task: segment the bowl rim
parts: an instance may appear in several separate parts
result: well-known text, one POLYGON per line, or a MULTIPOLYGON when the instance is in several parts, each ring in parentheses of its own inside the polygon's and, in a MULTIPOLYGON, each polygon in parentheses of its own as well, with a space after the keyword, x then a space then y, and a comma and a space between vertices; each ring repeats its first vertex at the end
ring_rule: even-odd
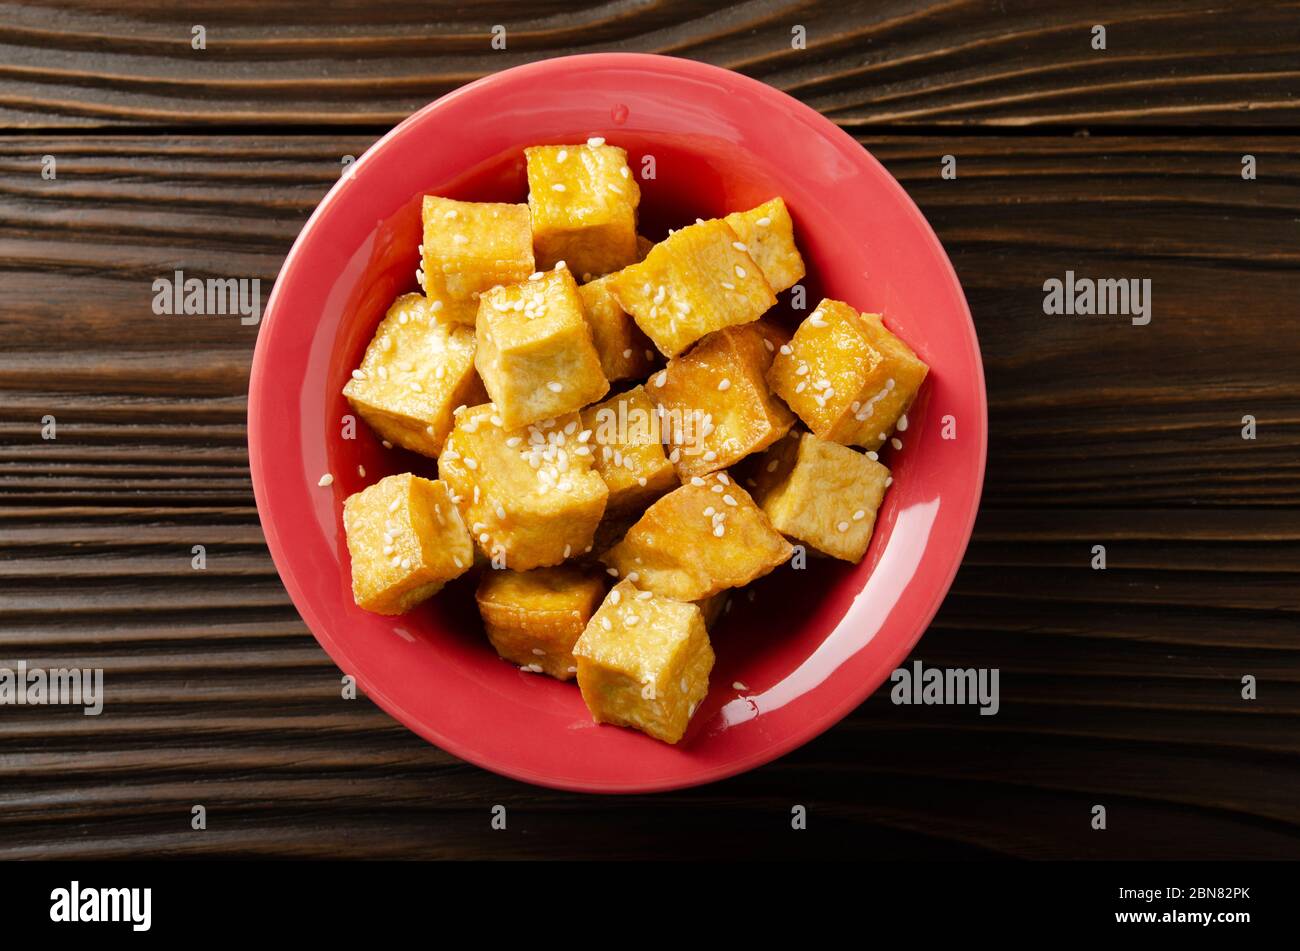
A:
MULTIPOLYGON (((344 171, 309 216, 285 257, 263 312, 251 364, 247 413, 247 438, 252 486, 260 524, 279 577, 300 617, 331 660, 339 666, 337 653, 347 653, 336 639, 319 633, 325 624, 296 578, 287 549, 267 510, 260 414, 266 410, 262 392, 271 369, 267 353, 285 277, 296 265, 318 222, 329 213, 343 191, 366 170, 368 162, 454 100, 526 78, 539 83, 551 72, 603 67, 633 68, 684 78, 712 80, 747 92, 780 108, 791 110, 825 137, 847 148, 846 157, 874 166, 915 217, 960 305, 960 324, 971 344, 979 415, 976 481, 960 531, 960 542, 951 548, 942 583, 934 585, 926 609, 916 615, 915 630, 889 652, 888 668, 896 668, 922 638, 946 598, 969 545, 982 496, 987 463, 988 403, 982 353, 965 293, 944 247, 911 196, 863 144, 811 107, 768 84, 729 69, 671 55, 648 53, 603 52, 565 55, 514 66, 474 80, 424 105, 378 139, 344 171)), ((530 784, 572 792, 611 794, 660 793, 712 783, 763 766, 816 739, 868 699, 887 678, 846 690, 840 700, 806 724, 790 729, 780 740, 746 755, 680 778, 601 782, 559 780, 481 755, 468 744, 424 724, 378 686, 356 671, 352 672, 365 695, 401 725, 454 756, 489 771, 530 784)))

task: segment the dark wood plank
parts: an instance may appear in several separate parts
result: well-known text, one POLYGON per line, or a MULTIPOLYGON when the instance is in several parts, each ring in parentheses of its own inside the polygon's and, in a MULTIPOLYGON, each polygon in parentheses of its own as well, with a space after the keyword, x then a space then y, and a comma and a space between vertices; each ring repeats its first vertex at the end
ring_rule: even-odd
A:
POLYGON ((132 0, 107 5, 91 0, 6 4, 0 6, 0 128, 241 125, 391 125, 434 98, 484 74, 566 52, 629 51, 675 54, 745 72, 799 97, 851 129, 907 125, 1000 128, 1129 126, 1295 126, 1297 112, 1296 5, 1291 2, 1213 6, 1170 0, 1094 3, 1086 10, 1064 0, 991 3, 755 0, 725 7, 699 0, 508 3, 487 6, 391 0, 378 17, 372 3, 208 1, 182 7, 132 0), (507 49, 491 48, 493 25, 507 28, 507 49), (206 27, 206 50, 192 49, 192 26, 206 27), (1106 50, 1092 48, 1092 27, 1106 26, 1106 50), (792 48, 792 29, 806 30, 806 49, 792 48))
POLYGON ((881 691, 839 727, 773 766, 700 791, 612 800, 539 791, 464 765, 405 731, 367 701, 340 699, 338 671, 305 631, 277 579, 256 526, 244 441, 246 374, 256 329, 230 321, 173 322, 150 314, 151 279, 174 270, 273 278, 295 233, 337 174, 340 155, 364 150, 369 136, 155 136, 0 138, 0 219, 6 294, 0 329, 0 661, 104 666, 111 711, 100 718, 36 707, 0 717, 0 856, 574 856, 835 855, 852 848, 882 857, 1235 857, 1295 855, 1300 656, 1298 648, 1300 341, 1293 327, 1300 137, 1145 138, 906 136, 864 139, 918 201, 945 243, 966 288, 985 352, 992 428, 986 499, 963 570, 915 657, 929 664, 1001 668, 1002 712, 893 707, 881 691), (1153 279, 1155 312, 1149 327, 1043 315, 1041 282, 1066 270, 1153 279), (799 801, 813 810, 807 839, 788 833, 789 807, 799 801), (1112 831, 1092 834, 1086 816, 1096 801, 1111 809, 1112 831), (512 811, 509 833, 491 833, 487 810, 500 801, 512 811), (209 832, 187 833, 191 804, 210 807, 209 832), (39 155, 59 156, 59 180, 40 180, 39 155), (1260 180, 1240 180, 1242 153, 1258 155, 1260 180), (209 569, 191 571, 189 546, 208 545, 209 569), (58 415, 59 440, 39 439, 42 414, 58 415), (1240 677, 1260 678, 1259 700, 1240 700, 1240 677), (958 180, 938 177, 941 155, 958 156, 958 180), (1259 418, 1259 439, 1240 439, 1242 414, 1259 418), (1089 569, 1092 545, 1107 546, 1107 571, 1089 569))

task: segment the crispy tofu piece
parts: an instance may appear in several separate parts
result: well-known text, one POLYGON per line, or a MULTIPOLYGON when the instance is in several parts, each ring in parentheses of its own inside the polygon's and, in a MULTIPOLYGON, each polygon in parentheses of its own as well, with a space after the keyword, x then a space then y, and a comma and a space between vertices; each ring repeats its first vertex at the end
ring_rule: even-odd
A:
POLYGON ((815 435, 825 440, 877 450, 912 403, 929 369, 903 342, 884 327, 879 315, 861 314, 846 303, 825 299, 799 326, 789 344, 779 349, 767 376, 768 383, 815 435))
POLYGON ((381 438, 424 455, 436 457, 451 427, 453 407, 484 402, 488 396, 474 367, 475 339, 471 328, 441 318, 430 311, 428 299, 418 294, 404 294, 393 303, 368 346, 360 367, 342 390, 354 409, 381 438))
POLYGON ((656 406, 647 395, 643 386, 638 385, 601 403, 587 408, 581 414, 583 431, 588 433, 595 467, 609 488, 608 513, 621 513, 641 508, 679 484, 676 472, 665 453, 661 438, 656 406))
POLYGON ((754 497, 778 531, 818 552, 857 564, 867 550, 890 473, 885 466, 848 447, 807 434, 795 434, 770 449, 758 470, 754 497))
POLYGON ((576 441, 580 419, 576 413, 540 422, 518 430, 506 430, 493 403, 459 410, 438 465, 440 477, 446 481, 479 547, 496 565, 521 571, 556 565, 587 550, 604 512, 609 489, 593 469, 590 449, 576 441))
POLYGON ((523 281, 535 270, 530 213, 527 205, 457 201, 435 196, 424 196, 422 204, 423 224, 421 282, 432 308, 440 309, 443 317, 473 325, 477 313, 479 295, 491 287, 523 281))
POLYGON ((608 286, 612 276, 606 276, 582 285, 578 289, 604 374, 609 381, 644 378, 655 366, 658 355, 651 342, 618 303, 608 286))
POLYGON ((475 555, 466 526, 444 482, 424 479, 408 473, 390 476, 345 499, 343 521, 350 556, 353 597, 359 607, 379 614, 394 615, 405 613, 471 567, 475 555))
POLYGON ((575 282, 567 268, 558 268, 518 284, 496 287, 482 295, 476 328, 477 346, 475 365, 507 428, 513 429, 573 411, 603 397, 609 388, 575 282))
POLYGON ((683 228, 652 248, 644 260, 625 268, 611 279, 611 290, 619 302, 663 354, 673 357, 710 332, 756 320, 776 302, 773 291, 733 230, 724 221, 714 219, 683 228))
POLYGON ((794 241, 792 220, 783 199, 778 196, 749 211, 729 214, 724 220, 736 233, 750 255, 759 266, 774 291, 779 292, 792 286, 806 275, 806 267, 794 241))
POLYGON ((624 580, 610 591, 574 647, 578 682, 584 701, 596 722, 631 727, 673 745, 681 739, 695 710, 706 695, 714 657, 702 613, 697 606, 659 597, 624 580))
POLYGON ((570 566, 560 566, 523 572, 508 570, 485 570, 476 593, 476 599, 489 640, 500 656, 533 672, 544 673, 561 680, 570 680, 576 675, 576 663, 572 654, 574 645, 604 597, 606 584, 599 573, 570 566))
POLYGON ((653 503, 619 543, 606 552, 601 559, 622 577, 660 595, 682 601, 700 601, 728 588, 747 584, 788 560, 793 550, 743 488, 723 472, 697 477, 653 503))
POLYGON ((574 274, 600 276, 617 270, 637 260, 636 219, 641 190, 628 168, 626 150, 605 144, 535 146, 525 149, 534 245, 539 268, 550 269, 563 260, 574 274))
MULTIPOLYGON (((662 412, 673 447, 672 457, 682 478, 729 468, 749 454, 764 450, 786 434, 795 421, 794 415, 782 402, 771 395, 764 374, 772 362, 775 346, 760 321, 710 333, 688 352, 669 361, 668 367, 652 378, 646 390, 662 412)), ((775 330, 771 331, 772 339, 781 339, 775 330)))

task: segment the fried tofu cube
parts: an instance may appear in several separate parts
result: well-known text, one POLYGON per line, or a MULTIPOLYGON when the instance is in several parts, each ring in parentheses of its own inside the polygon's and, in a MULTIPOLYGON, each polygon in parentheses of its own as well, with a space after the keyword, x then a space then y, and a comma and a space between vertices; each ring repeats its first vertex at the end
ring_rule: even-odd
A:
POLYGON ((474 367, 475 339, 474 330, 431 313, 427 298, 417 294, 404 294, 393 303, 368 346, 359 369, 355 370, 342 391, 352 406, 381 438, 424 455, 437 456, 450 429, 454 407, 485 402, 488 396, 474 367))
POLYGON ((680 741, 696 709, 706 695, 714 658, 700 607, 658 596, 623 580, 610 591, 574 647, 578 682, 584 701, 596 722, 631 727, 672 745, 680 741))
POLYGON ((856 564, 863 558, 872 536, 876 518, 890 475, 888 468, 851 448, 807 434, 796 434, 771 448, 759 467, 754 497, 779 532, 824 554, 856 564))
POLYGON ((613 295, 664 355, 673 357, 707 334, 723 328, 756 320, 775 303, 775 296, 761 270, 747 252, 734 231, 722 220, 709 220, 685 227, 653 247, 643 261, 626 267, 611 279, 613 295))
POLYGON ((766 376, 769 384, 816 436, 825 440, 877 450, 912 403, 929 369, 901 340, 891 333, 877 315, 861 314, 846 303, 825 299, 799 326, 789 344, 780 348, 766 376))
POLYGON ((587 550, 604 512, 609 489, 592 467, 590 449, 576 441, 580 419, 576 413, 548 420, 517 430, 506 429, 494 403, 459 410, 443 451, 438 460, 439 475, 447 483, 480 549, 498 568, 509 567, 519 571, 556 565, 587 550))
POLYGON ((744 489, 723 472, 695 477, 651 505, 623 539, 602 556, 602 561, 624 578, 660 595, 682 601, 698 601, 729 588, 749 583, 788 560, 794 551, 744 489))
POLYGON ((608 286, 612 276, 606 276, 582 285, 578 289, 604 374, 609 381, 644 378, 656 366, 657 354, 651 342, 618 303, 608 286))
POLYGON ((510 284, 522 281, 535 271, 530 213, 527 205, 460 201, 425 195, 422 204, 422 284, 432 307, 440 308, 446 318, 473 325, 481 293, 499 284, 510 284))
POLYGON ((771 394, 764 375, 773 358, 774 346, 757 322, 710 333, 688 352, 669 361, 668 367, 652 378, 647 390, 661 411, 673 448, 672 458, 682 478, 729 468, 749 454, 764 450, 786 434, 795 422, 794 414, 771 394))
POLYGON ((620 269, 637 259, 636 219, 641 190, 630 171, 625 150, 614 146, 590 143, 583 145, 538 146, 525 149, 534 245, 539 267, 549 270, 562 260, 575 274, 601 276, 620 269))
POLYGON ((475 365, 507 429, 513 429, 577 410, 607 394, 609 388, 575 282, 567 268, 558 268, 518 284, 496 287, 482 295, 476 327, 477 345, 475 365))
POLYGON ((724 219, 745 246, 748 253, 758 265, 774 291, 779 292, 792 286, 806 275, 806 267, 794 241, 792 220, 783 199, 778 196, 748 211, 729 214, 724 219))
POLYGON ((679 484, 676 472, 665 453, 660 434, 657 409, 642 386, 638 386, 582 411, 582 430, 588 434, 595 467, 609 488, 608 513, 622 513, 645 506, 679 484))
POLYGON ((408 473, 390 476, 345 499, 343 521, 350 556, 353 597, 359 607, 379 614, 394 615, 405 613, 471 567, 475 552, 467 529, 445 483, 424 479, 408 473))
POLYGON ((507 569, 485 571, 476 592, 476 599, 488 638, 500 656, 533 672, 544 673, 560 680, 571 680, 577 672, 572 649, 604 597, 606 584, 599 573, 570 566, 560 566, 523 572, 507 569))

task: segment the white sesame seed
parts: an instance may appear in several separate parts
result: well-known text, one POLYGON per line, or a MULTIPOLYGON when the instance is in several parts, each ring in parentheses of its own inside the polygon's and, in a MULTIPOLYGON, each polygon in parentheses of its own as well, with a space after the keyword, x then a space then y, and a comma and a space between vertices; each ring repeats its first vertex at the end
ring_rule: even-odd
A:
POLYGON ((879 457, 878 453, 875 451, 867 451, 866 456, 873 461, 878 461, 879 457))
POLYGON ((737 506, 738 504, 735 498, 729 494, 723 495, 723 501, 729 506, 737 506))
POLYGON ((836 526, 838 531, 842 533, 847 531, 849 527, 849 523, 846 521, 840 521, 836 526))
POLYGON ((735 290, 735 285, 729 282, 721 282, 722 287, 727 290, 735 290))
POLYGON ((561 149, 556 156, 556 160, 558 163, 562 163, 568 158, 568 153, 566 149, 561 149))
POLYGON ((720 391, 725 391, 731 387, 731 381, 727 378, 723 378, 717 385, 717 389, 720 391))
POLYGON ((566 186, 562 183, 556 183, 551 186, 553 191, 560 192, 566 192, 566 186))
POLYGON ((865 510, 859 509, 853 513, 852 517, 854 521, 861 521, 866 516, 865 510))
POLYGON ((737 250, 743 252, 747 252, 747 246, 743 243, 739 241, 732 242, 732 247, 737 250))
POLYGON ((587 139, 587 145, 593 147, 603 146, 606 141, 604 137, 598 136, 592 136, 587 139))
POLYGON ((633 353, 632 348, 628 348, 623 351, 622 356, 626 359, 630 359, 633 353))
POLYGON ((606 569, 608 574, 613 577, 618 577, 619 573, 617 568, 610 567, 606 569))
POLYGON ((906 431, 909 423, 907 415, 902 414, 896 424, 896 430, 900 432, 906 431))
POLYGON ((609 598, 611 604, 618 605, 621 600, 621 593, 616 590, 610 591, 609 598))
POLYGON ((665 370, 660 372, 660 373, 656 378, 655 384, 657 388, 662 388, 665 384, 667 377, 667 371, 665 370))
POLYGON ((547 383, 547 389, 554 393, 558 393, 562 391, 563 387, 559 382, 551 381, 547 383))
POLYGON ((405 557, 401 559, 400 566, 404 569, 409 569, 411 564, 410 559, 405 557))
POLYGON ((476 460, 470 457, 464 457, 463 460, 465 466, 471 470, 477 470, 478 464, 476 460))
POLYGON ((565 270, 567 266, 565 260, 558 260, 554 266, 554 270, 558 271, 561 270, 565 270))
POLYGON ((604 630, 609 631, 612 629, 612 625, 607 617, 601 617, 600 622, 601 626, 604 630))
POLYGON ((889 487, 894 481, 892 476, 886 478, 885 483, 885 487, 889 487))
POLYGON ((445 213, 444 218, 453 220, 458 217, 458 210, 454 209, 450 209, 445 213))
POLYGON ((725 526, 722 524, 718 524, 713 530, 713 535, 719 538, 723 537, 725 533, 725 526))
POLYGON ((709 450, 704 453, 702 457, 704 461, 709 462, 716 460, 717 456, 716 452, 712 450, 709 450))
POLYGON ((705 480, 698 476, 692 476, 690 481, 693 486, 705 486, 705 480))
POLYGON ((897 451, 902 449, 903 447, 901 440, 896 437, 890 439, 891 446, 897 451))
POLYGON ((625 625, 630 627, 638 624, 640 619, 638 615, 629 613, 624 616, 624 621, 625 625))
POLYGON ((382 446, 386 449, 393 449, 393 444, 389 441, 385 439, 381 441, 382 446))
POLYGON ((390 513, 395 513, 400 506, 400 499, 394 498, 386 510, 390 513))
POLYGON ((743 279, 747 276, 747 272, 743 267, 739 265, 735 265, 734 270, 735 273, 738 278, 743 279))
POLYGON ((362 380, 366 379, 366 374, 362 370, 358 369, 353 369, 351 373, 352 378, 358 380, 362 380))
MULTIPOLYGON (((634 583, 639 580, 639 573, 635 571, 630 571, 627 576, 627 580, 634 583)), ((640 559, 636 558, 637 562, 640 563, 640 559)))
POLYGON ((779 348, 779 352, 783 355, 789 355, 793 352, 791 346, 784 344, 779 348))
POLYGON ((318 486, 325 487, 332 485, 334 480, 332 474, 326 473, 319 478, 318 486))
POLYGON ((572 548, 571 544, 566 544, 563 552, 563 556, 565 559, 569 558, 571 554, 572 548))

